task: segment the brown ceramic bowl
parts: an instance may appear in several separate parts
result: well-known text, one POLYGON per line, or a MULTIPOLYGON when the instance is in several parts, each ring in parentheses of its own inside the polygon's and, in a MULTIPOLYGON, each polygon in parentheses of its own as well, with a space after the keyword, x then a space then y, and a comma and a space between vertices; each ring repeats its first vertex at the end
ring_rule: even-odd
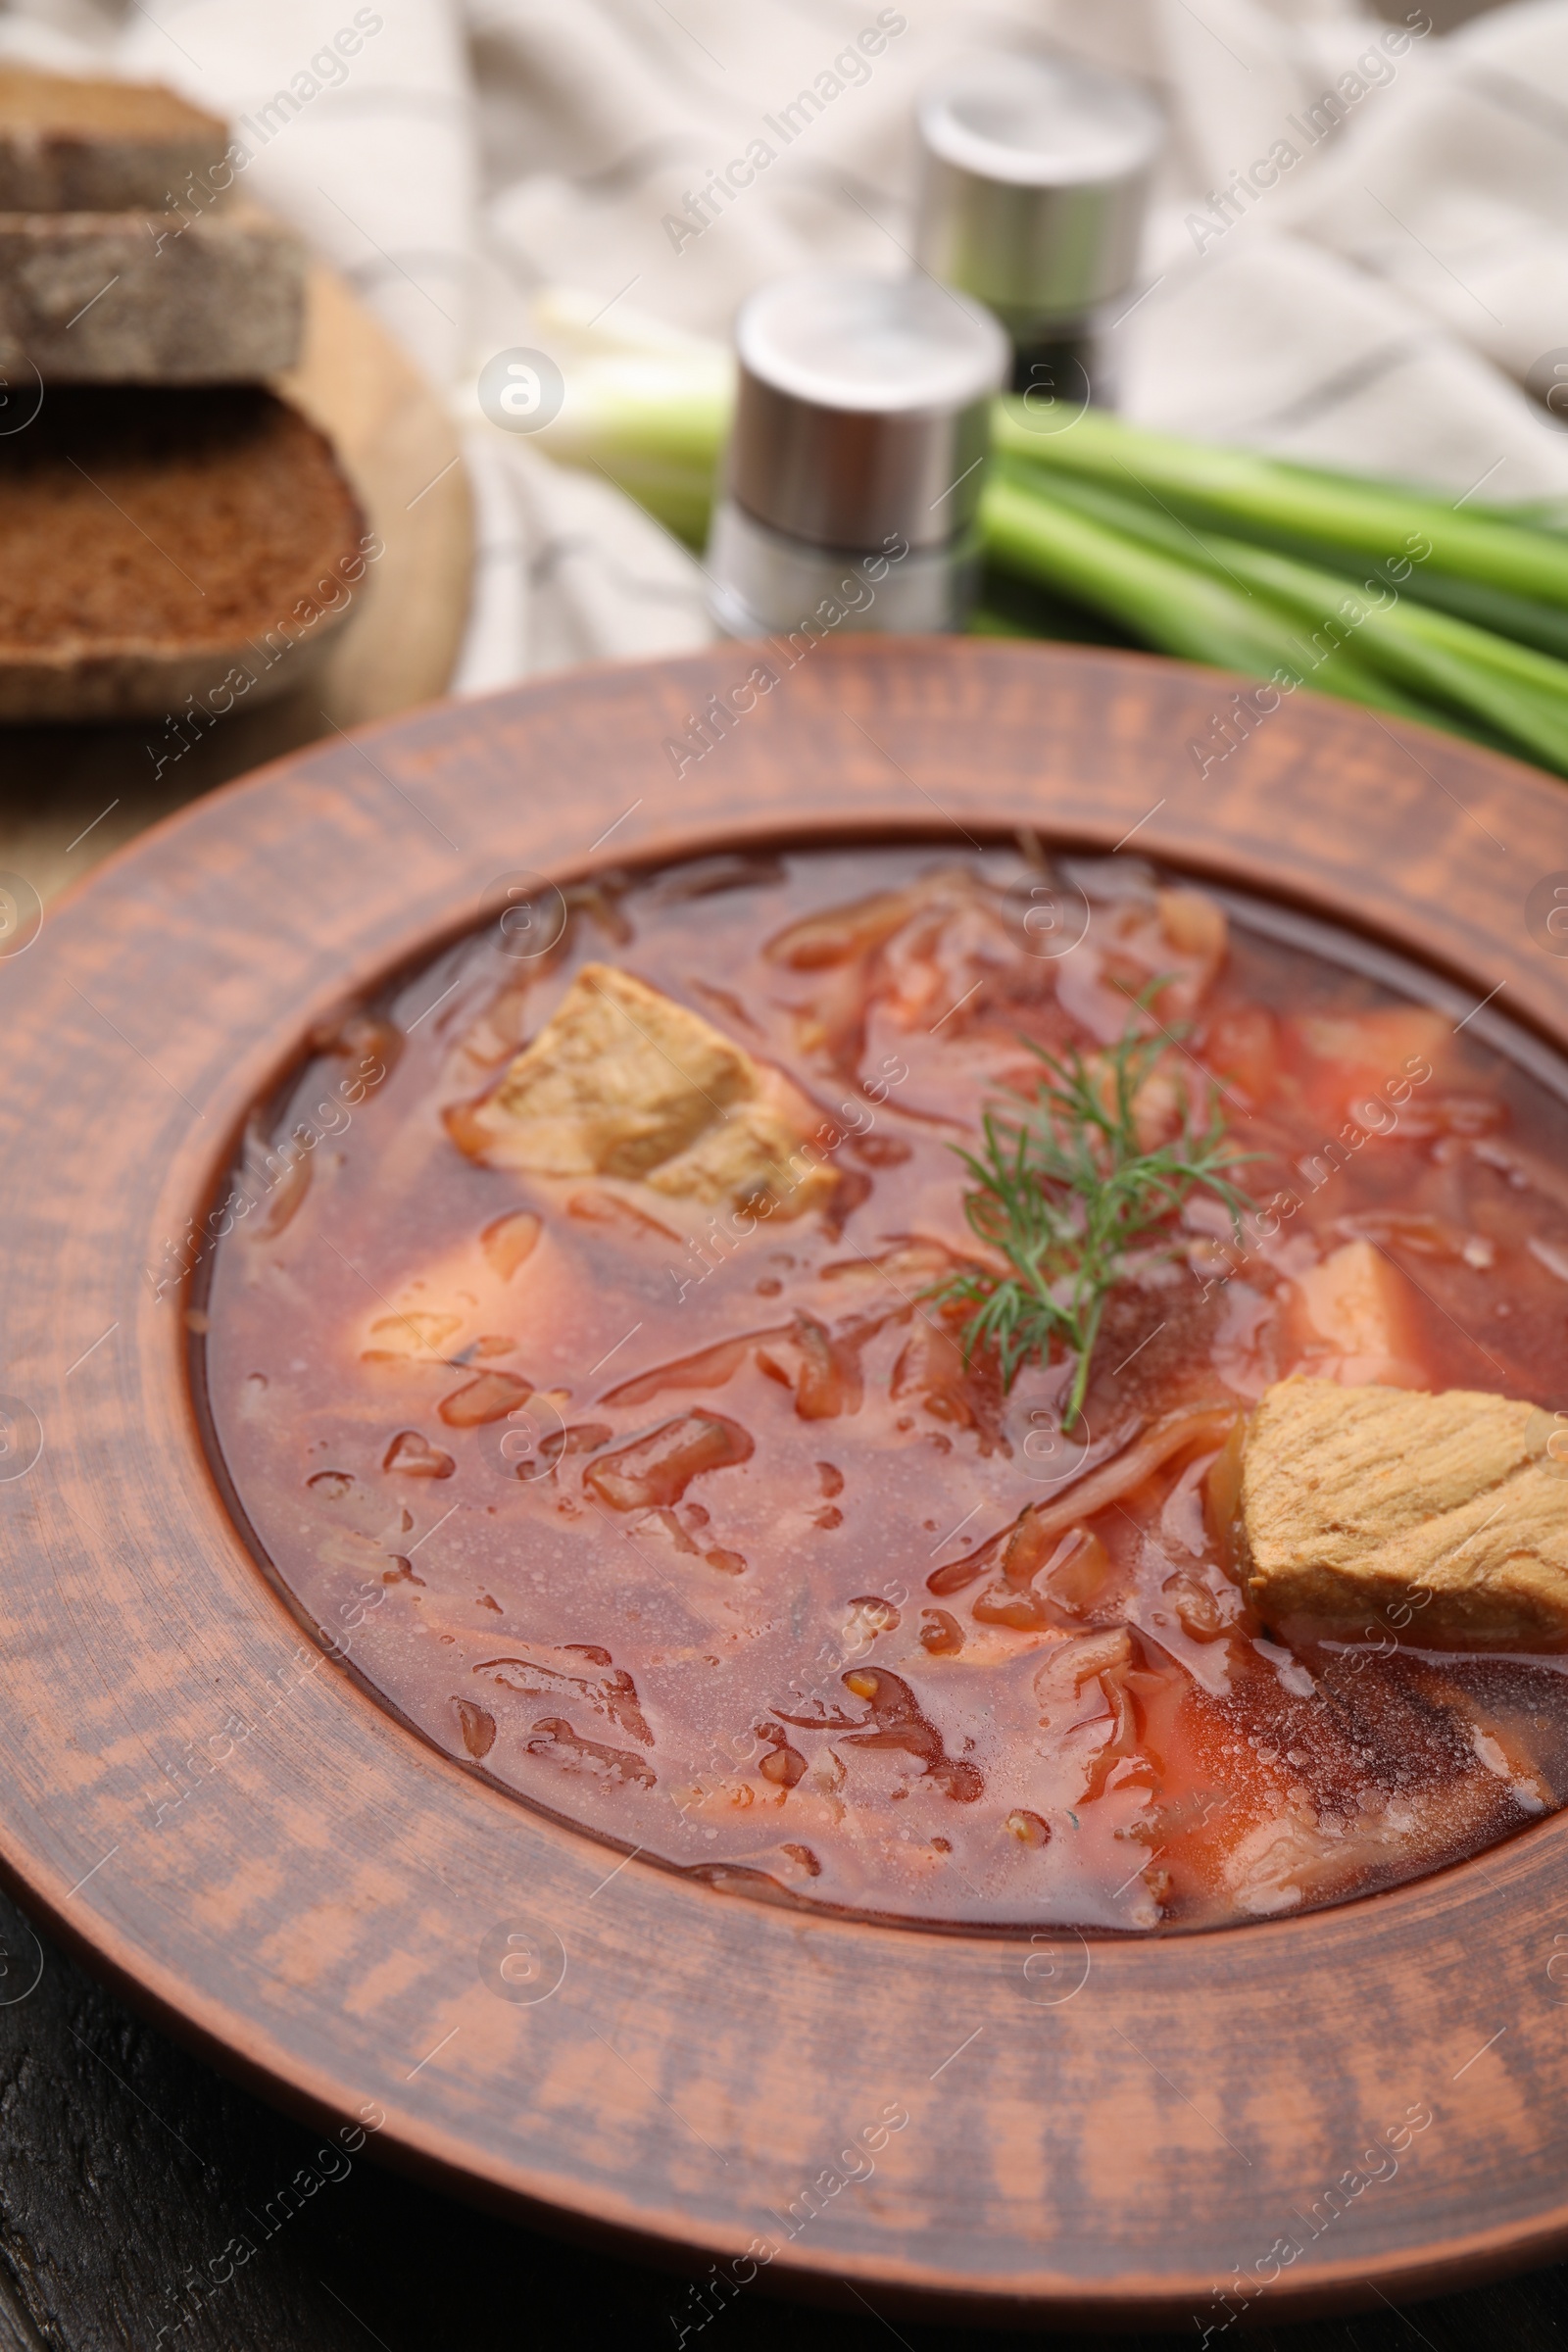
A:
POLYGON ((1120 845, 1348 926, 1479 1001, 1501 989, 1518 1029, 1568 1049, 1568 973, 1540 910, 1568 866, 1568 793, 1549 779, 1437 735, 1301 695, 1200 775, 1228 681, 1150 658, 1021 645, 866 640, 822 646, 677 775, 670 743, 748 675, 747 649, 562 678, 319 746, 204 802, 124 851, 0 961, 7 1279, 0 1502, 0 1857, 18 1896, 123 1991, 255 2087, 336 2128, 370 2124, 385 2154, 492 2204, 750 2282, 819 2292, 839 2278, 880 2310, 1017 2323, 1231 2326, 1260 2289, 1275 2315, 1432 2292, 1559 2253, 1568 2239, 1560 2121, 1567 2089, 1568 1812, 1441 1875, 1317 1914, 1150 1942, 924 1933, 764 1906, 621 1856, 485 1786, 403 1729, 300 1629, 237 1537, 207 1463, 193 1408, 179 1270, 243 1114, 329 1004, 478 918, 495 876, 662 858, 719 843, 854 834, 957 842, 1030 826, 1050 843, 1120 845), (864 2178, 841 2185, 840 2150, 889 2106, 908 2115, 864 2178), (510 1931, 531 1957, 510 1984, 496 1972, 510 1931), (1416 2111, 1396 2167, 1368 2159, 1416 2111))

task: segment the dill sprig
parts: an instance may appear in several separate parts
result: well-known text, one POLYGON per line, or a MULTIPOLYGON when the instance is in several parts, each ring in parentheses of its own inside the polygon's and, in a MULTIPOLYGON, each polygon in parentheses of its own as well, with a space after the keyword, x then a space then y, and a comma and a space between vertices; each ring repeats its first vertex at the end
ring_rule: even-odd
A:
POLYGON ((1205 1124, 1195 1130, 1189 1102, 1178 1137, 1151 1151, 1140 1148, 1134 1104, 1172 1032, 1145 1037, 1135 1022, 1092 1069, 1075 1047, 1064 1061, 1023 1039, 1048 1073, 1020 1117, 986 1111, 981 1153, 955 1147, 975 1182, 964 1202, 967 1221, 979 1240, 1006 1259, 1009 1274, 972 1266, 930 1293, 943 1304, 963 1303, 972 1308, 963 1333, 965 1360, 994 1348, 1006 1391, 1032 1356, 1046 1361, 1058 1339, 1077 1361, 1062 1420, 1067 1427, 1081 1411, 1105 1302, 1124 1276, 1130 1253, 1167 1230, 1196 1187, 1208 1191, 1228 1208, 1239 1239, 1247 1200, 1226 1174, 1252 1156, 1232 1150, 1212 1092, 1205 1124))

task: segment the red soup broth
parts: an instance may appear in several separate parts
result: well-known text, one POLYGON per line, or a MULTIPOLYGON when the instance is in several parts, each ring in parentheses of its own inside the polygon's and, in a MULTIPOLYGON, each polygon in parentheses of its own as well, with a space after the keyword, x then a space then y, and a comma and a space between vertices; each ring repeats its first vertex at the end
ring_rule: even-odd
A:
POLYGON ((1343 1899, 1470 1855, 1557 1806, 1568 1788, 1565 1661, 1424 1646, 1418 1612, 1335 1634, 1260 1623, 1231 1562, 1226 1440, 1268 1384, 1292 1372, 1562 1402, 1568 1323, 1568 1115, 1539 1050, 1534 1070, 1361 953, 1122 859, 1067 867, 1050 886, 1015 854, 898 846, 817 850, 606 877, 470 940, 313 1037, 311 1059, 252 1125, 216 1226, 200 1343, 211 1428, 239 1512, 282 1588, 390 1708, 462 1766, 627 1851, 745 1891, 914 1922, 1142 1932, 1249 1920, 1343 1899), (1029 1363, 1008 1393, 931 1292, 974 1252, 956 1146, 975 1145, 982 1111, 1041 1074, 1026 1047, 1103 1052, 1152 985, 1170 1079, 1215 1092, 1257 1209, 1239 1241, 1221 1204, 1201 1195, 1109 1300, 1082 1417, 1060 1427, 1071 1363, 1029 1363), (794 1216, 662 1200, 638 1183, 516 1175, 468 1155, 464 1120, 590 962, 619 964, 792 1077, 818 1114, 813 1152, 837 1177, 794 1216), (1351 1353, 1310 1305, 1349 1241, 1375 1252, 1395 1333, 1381 1356, 1351 1353), (1019 1567, 1012 1531, 1034 1504, 1034 1554, 1019 1567))

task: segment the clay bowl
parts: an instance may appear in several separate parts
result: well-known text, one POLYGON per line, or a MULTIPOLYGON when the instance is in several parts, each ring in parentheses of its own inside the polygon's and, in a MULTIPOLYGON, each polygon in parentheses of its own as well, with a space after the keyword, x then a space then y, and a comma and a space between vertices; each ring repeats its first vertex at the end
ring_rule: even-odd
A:
POLYGON ((1519 1029, 1568 1049, 1568 1003, 1540 902, 1568 871, 1568 796, 1556 782, 1453 741, 1300 695, 1200 775, 1230 681, 1137 655, 1027 646, 865 640, 825 645, 738 718, 748 649, 564 677, 320 745, 195 806, 113 859, 1 962, 8 1421, 0 1483, 0 1715, 6 1726, 0 1858, 18 1897, 122 1991, 253 2087, 468 2195, 749 2286, 865 2295, 931 2318, 1228 2328, 1260 2292, 1273 2316, 1443 2291, 1568 2245, 1568 2190, 1558 2157, 1568 2066, 1562 2003, 1568 1812, 1448 1872, 1338 1909, 1156 1942, 934 1934, 808 1915, 697 1886, 541 1817, 438 1755, 378 1706, 292 1617, 235 1533, 203 1451, 188 1376, 181 1266, 244 1114, 329 1004, 481 917, 496 877, 525 868, 560 875, 765 839, 882 834, 953 844, 1031 826, 1049 843, 1121 845, 1336 922, 1424 964, 1469 1004, 1500 990, 1519 1029), (890 2107, 908 2116, 853 2182, 839 2155, 890 2107), (733 714, 702 759, 671 753, 713 694, 733 714))

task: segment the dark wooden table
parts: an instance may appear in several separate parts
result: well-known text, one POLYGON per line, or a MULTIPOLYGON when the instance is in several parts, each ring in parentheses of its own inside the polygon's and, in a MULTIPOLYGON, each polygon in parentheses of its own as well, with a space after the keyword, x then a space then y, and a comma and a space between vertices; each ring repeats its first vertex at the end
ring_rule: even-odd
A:
MULTIPOLYGON (((809 2341, 823 2352, 899 2343, 925 2352, 969 2341, 966 2333, 919 2327, 846 2286, 836 2310, 807 2311, 750 2289, 726 2303, 680 2275, 647 2269, 491 2219, 376 2166, 367 2154, 317 2159, 319 2136, 259 2103, 155 2031, 56 1950, 40 1944, 19 1911, 0 1899, 0 2352, 468 2352, 577 2341, 762 2352, 809 2341), (258 2250, 220 2285, 225 2247, 243 2231, 258 2250), (300 2205, 281 2196, 300 2175, 318 2184, 300 2205)), ((0 867, 26 874, 45 897, 169 808, 298 739, 299 714, 280 711, 260 731, 213 735, 190 759, 172 794, 147 782, 143 742, 134 730, 9 736, 0 762, 0 867)), ((1555 2270, 1400 2312, 1391 2306, 1345 2321, 1248 2330, 1248 2342, 1313 2352, 1382 2352, 1423 2344, 1435 2352, 1534 2352, 1568 2344, 1568 2272, 1555 2270)), ((1177 2347, 1200 2341, 1199 2331, 1117 2341, 1177 2347)))
MULTIPOLYGON (((808 2339, 818 2352, 869 2352, 892 2343, 933 2352, 982 2339, 874 2311, 860 2291, 845 2289, 840 2310, 811 2312, 748 2291, 720 2304, 685 2279, 564 2244, 481 2215, 359 2158, 316 2164, 318 2136, 263 2106, 154 2031, 53 1948, 39 1945, 15 1906, 0 1900, 0 2352, 509 2352, 577 2342, 738 2352, 786 2352, 808 2339), (258 2248, 229 2283, 214 2285, 211 2263, 241 2230, 258 2248), (302 2171, 315 2178, 340 2171, 282 2222, 280 2192, 302 2171)), ((1392 2352, 1424 2344, 1438 2352, 1542 2352, 1568 2343, 1568 2273, 1557 2270, 1434 2303, 1331 2322, 1248 2331, 1247 2343, 1303 2352, 1392 2352)), ((1192 2333, 1114 2341, 1191 2348, 1200 2337, 1192 2333)))

